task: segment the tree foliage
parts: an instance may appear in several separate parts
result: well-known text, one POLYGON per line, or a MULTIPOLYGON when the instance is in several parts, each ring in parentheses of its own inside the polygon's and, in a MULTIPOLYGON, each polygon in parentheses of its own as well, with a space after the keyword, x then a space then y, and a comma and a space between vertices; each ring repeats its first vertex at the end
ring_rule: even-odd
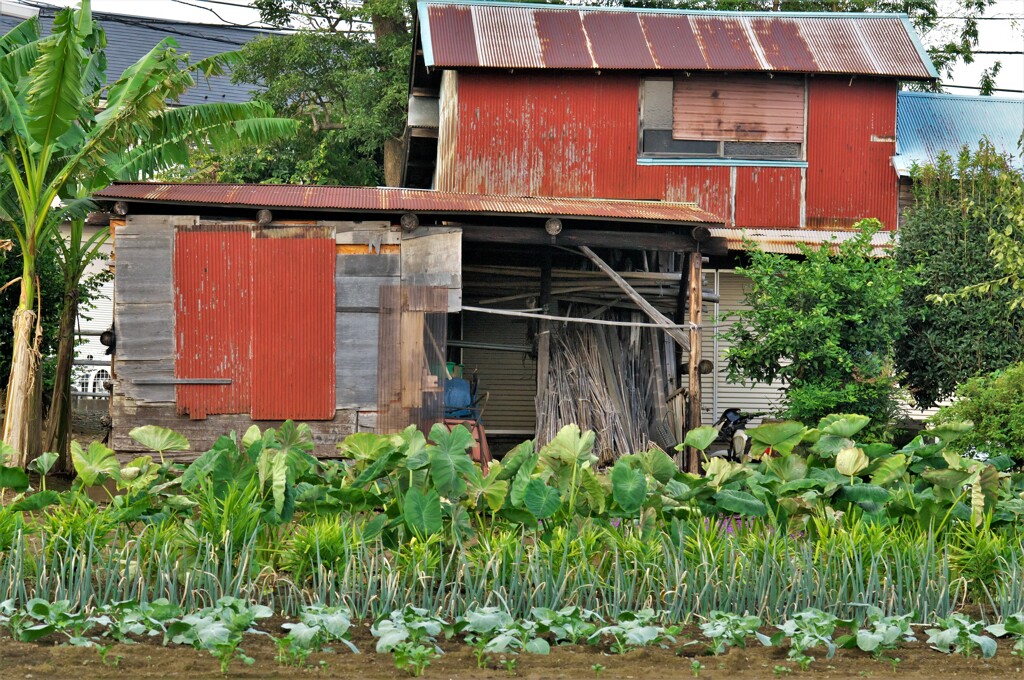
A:
POLYGON ((1008 455, 1018 460, 1024 460, 1024 363, 1017 363, 1012 366, 970 379, 957 389, 955 403, 941 409, 935 420, 940 423, 971 421, 975 426, 952 444, 953 450, 961 452, 977 451, 986 453, 991 456, 1008 455))
POLYGON ((724 336, 733 343, 727 354, 729 380, 783 385, 785 417, 804 422, 816 422, 829 413, 859 413, 870 417, 877 427, 885 427, 898 408, 891 359, 892 346, 902 329, 904 312, 900 299, 906 277, 889 258, 873 257, 871 239, 881 225, 875 220, 865 220, 857 225, 863 231, 845 242, 815 249, 801 245, 802 259, 760 251, 753 242, 747 244, 750 265, 736 270, 751 280, 745 303, 749 308, 735 313, 737 320, 724 336))
MULTIPOLYGON (((994 272, 1012 270, 1010 255, 1024 244, 1024 201, 1020 195, 1024 177, 987 143, 982 144, 973 152, 965 148, 955 160, 943 154, 935 166, 914 169, 914 204, 906 211, 894 257, 899 268, 917 272, 917 283, 904 288, 903 307, 909 311, 906 334, 896 343, 896 366, 906 376, 903 382, 918 405, 927 408, 952 395, 958 384, 971 377, 997 370, 1024 359, 1024 308, 1018 307, 1023 294, 1011 284, 998 287, 989 284, 994 272), (954 304, 945 304, 932 297, 954 294, 966 286, 978 294, 960 295, 954 304), (993 256, 993 249, 1005 243, 1003 260, 993 256)), ((1024 270, 1024 264, 1017 264, 1017 272, 1024 270)))
MULTIPOLYGON (((10 226, 20 250, 22 269, 18 307, 14 314, 13 358, 4 423, 4 440, 18 452, 20 466, 38 454, 41 444, 41 404, 39 382, 40 348, 43 332, 35 312, 40 282, 37 261, 46 250, 58 248, 59 226, 66 221, 80 223, 91 206, 90 195, 116 179, 147 177, 160 170, 188 162, 191 149, 204 144, 232 149, 245 142, 262 142, 292 133, 294 121, 270 117, 269 107, 261 103, 229 104, 221 103, 175 108, 171 105, 200 78, 224 72, 231 55, 190 63, 172 38, 165 38, 109 86, 106 81, 105 33, 93 20, 88 0, 77 10, 67 9, 56 13, 51 36, 41 37, 37 19, 25 21, 0 38, 0 188, 0 218, 10 226)), ((76 251, 85 259, 89 247, 76 251)))

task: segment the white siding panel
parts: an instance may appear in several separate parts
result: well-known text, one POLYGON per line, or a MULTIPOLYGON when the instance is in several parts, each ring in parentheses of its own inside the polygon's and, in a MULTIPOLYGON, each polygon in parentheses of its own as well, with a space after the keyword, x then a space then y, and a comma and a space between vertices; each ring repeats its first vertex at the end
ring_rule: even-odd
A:
MULTIPOLYGON (((709 287, 717 282, 716 290, 721 296, 721 302, 713 307, 705 322, 706 331, 703 340, 703 350, 709 358, 715 356, 714 380, 705 379, 702 409, 702 423, 712 424, 726 408, 739 408, 746 411, 775 411, 780 407, 782 395, 778 385, 727 383, 726 354, 730 344, 722 335, 736 319, 728 317, 731 312, 746 308, 743 301, 747 279, 730 270, 707 270, 709 287), (718 329, 709 328, 717 323, 718 329)), ((755 419, 750 422, 756 425, 761 419, 755 419)))

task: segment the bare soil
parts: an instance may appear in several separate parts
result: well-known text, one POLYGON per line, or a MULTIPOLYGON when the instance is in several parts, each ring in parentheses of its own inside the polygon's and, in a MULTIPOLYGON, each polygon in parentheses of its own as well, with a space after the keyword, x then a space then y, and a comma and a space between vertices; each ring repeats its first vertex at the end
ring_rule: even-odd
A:
MULTIPOLYGON (((824 649, 806 673, 785 658, 785 650, 755 646, 745 649, 732 649, 721 657, 705 656, 702 643, 684 647, 684 638, 676 649, 645 649, 615 656, 600 648, 587 646, 555 647, 549 656, 519 655, 511 672, 501 665, 502 658, 494 658, 487 669, 477 669, 473 650, 459 641, 441 643, 446 653, 428 668, 424 677, 451 680, 507 679, 544 680, 579 678, 642 680, 695 677, 690 665, 696 657, 703 665, 699 679, 804 677, 933 680, 943 677, 968 678, 1024 678, 1024 660, 1010 654, 1006 643, 994 659, 966 658, 943 655, 920 643, 898 650, 898 669, 863 652, 840 650, 832 660, 824 659, 824 649), (603 666, 599 673, 594 670, 595 665, 603 666)), ((55 640, 30 644, 15 642, 8 637, 0 637, 0 678, 4 680, 37 679, 154 679, 257 678, 261 679, 310 678, 364 678, 372 680, 389 680, 409 677, 394 667, 391 655, 374 653, 374 641, 365 625, 354 630, 353 641, 363 653, 356 655, 339 645, 333 653, 312 654, 306 669, 278 665, 275 644, 266 636, 250 635, 243 642, 244 651, 256 660, 252 666, 234 660, 225 677, 221 675, 218 661, 207 652, 184 647, 163 647, 158 639, 113 646, 104 665, 97 650, 55 644, 55 640)))

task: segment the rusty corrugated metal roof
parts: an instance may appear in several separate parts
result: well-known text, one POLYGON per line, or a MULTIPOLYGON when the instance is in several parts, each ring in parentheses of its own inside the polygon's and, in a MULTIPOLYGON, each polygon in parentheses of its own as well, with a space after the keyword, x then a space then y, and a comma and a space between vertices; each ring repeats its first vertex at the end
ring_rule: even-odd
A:
POLYGON ((905 14, 870 13, 714 12, 500 3, 439 2, 418 2, 421 38, 426 66, 442 68, 474 67, 525 68, 756 71, 877 75, 911 79, 933 79, 939 77, 905 14))
POLYGON ((409 189, 332 186, 241 184, 116 183, 94 195, 95 199, 195 205, 345 211, 373 213, 380 212, 407 212, 458 215, 484 214, 493 215, 555 216, 590 219, 633 220, 652 222, 721 224, 723 220, 691 203, 627 200, 502 196, 409 189))
MULTIPOLYGON (((711 228, 712 236, 726 239, 728 249, 732 251, 746 250, 744 240, 756 243, 765 252, 789 254, 801 254, 798 243, 814 247, 833 243, 837 244, 851 239, 857 235, 858 231, 818 230, 803 229, 797 230, 769 229, 711 228)), ((872 236, 873 255, 885 256, 894 245, 895 231, 879 231, 872 236)))

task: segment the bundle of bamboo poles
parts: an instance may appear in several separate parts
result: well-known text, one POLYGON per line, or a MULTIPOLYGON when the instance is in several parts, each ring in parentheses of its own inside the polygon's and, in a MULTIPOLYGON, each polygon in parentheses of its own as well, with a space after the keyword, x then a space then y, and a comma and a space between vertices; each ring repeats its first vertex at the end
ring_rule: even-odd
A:
MULTIPOLYGON (((545 389, 538 390, 537 417, 538 444, 550 441, 564 424, 577 423, 582 429, 596 431, 596 453, 604 464, 610 464, 617 456, 646 449, 656 445, 665 448, 673 444, 671 430, 666 420, 664 376, 660 358, 662 350, 658 331, 648 328, 622 328, 603 326, 568 324, 552 329, 550 362, 545 389)), ((645 320, 634 314, 636 322, 645 320)))

